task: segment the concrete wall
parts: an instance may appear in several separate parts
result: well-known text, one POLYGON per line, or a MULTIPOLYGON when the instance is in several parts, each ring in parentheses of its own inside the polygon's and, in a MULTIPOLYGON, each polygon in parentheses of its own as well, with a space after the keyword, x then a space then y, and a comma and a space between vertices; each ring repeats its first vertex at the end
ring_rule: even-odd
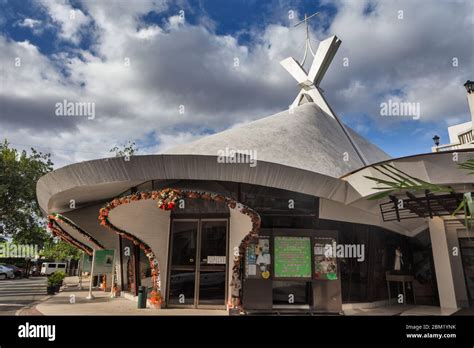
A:
POLYGON ((91 242, 74 228, 68 224, 61 221, 58 221, 59 226, 68 234, 73 238, 78 241, 87 246, 93 249, 97 249, 97 246, 93 243, 91 242))
POLYGON ((100 225, 98 220, 99 210, 102 206, 102 204, 97 204, 86 207, 62 214, 67 217, 102 244, 107 249, 111 249, 116 250, 115 262, 115 266, 117 270, 117 284, 121 284, 121 270, 119 250, 119 238, 117 234, 110 230, 100 225))
POLYGON ((471 121, 463 123, 459 124, 458 124, 448 127, 449 141, 449 143, 454 144, 459 143, 459 139, 458 135, 459 133, 467 131, 472 128, 472 121, 471 121))
POLYGON ((156 201, 150 200, 142 200, 119 206, 112 210, 109 215, 109 221, 117 227, 137 237, 149 245, 152 249, 159 262, 161 281, 161 289, 163 297, 166 293, 168 257, 169 242, 170 212, 158 209, 156 205, 156 201))
POLYGON ((451 265, 452 272, 457 304, 458 307, 466 308, 469 307, 469 303, 467 291, 465 281, 460 249, 459 245, 458 234, 458 227, 451 225, 446 225, 446 233, 451 265), (453 252, 457 249, 457 254, 453 252))
POLYGON ((451 250, 449 248, 445 226, 444 220, 438 217, 434 217, 433 219, 429 219, 429 227, 432 246, 435 269, 437 281, 440 304, 441 308, 457 308, 456 292, 452 267, 450 257, 451 250))
POLYGON ((378 226, 406 236, 412 236, 427 228, 427 224, 424 218, 404 220, 400 222, 384 222, 381 216, 378 204, 374 207, 373 206, 374 202, 366 199, 352 204, 353 205, 346 205, 342 203, 322 198, 319 199, 319 218, 328 220, 348 222, 378 226))

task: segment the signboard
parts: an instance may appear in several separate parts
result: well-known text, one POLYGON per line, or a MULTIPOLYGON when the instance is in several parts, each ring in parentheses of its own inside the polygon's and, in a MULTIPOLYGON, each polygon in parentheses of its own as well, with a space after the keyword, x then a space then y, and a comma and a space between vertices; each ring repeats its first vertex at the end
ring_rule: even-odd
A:
POLYGON ((312 274, 311 263, 311 241, 310 237, 281 237, 279 236, 274 238, 275 275, 275 277, 298 278, 310 278, 312 274))
POLYGON ((315 271, 314 278, 320 280, 337 280, 337 261, 333 254, 333 248, 335 244, 335 240, 332 238, 315 238, 314 251, 314 255, 315 271))
POLYGON ((270 275, 271 264, 270 245, 270 241, 269 237, 265 236, 261 236, 247 246, 246 255, 245 271, 246 277, 251 278, 269 279, 271 274, 270 275))
POLYGON ((207 264, 226 264, 226 256, 208 256, 207 259, 207 264))
POLYGON ((113 272, 114 258, 115 250, 95 250, 94 253, 94 274, 104 274, 111 273, 113 272))

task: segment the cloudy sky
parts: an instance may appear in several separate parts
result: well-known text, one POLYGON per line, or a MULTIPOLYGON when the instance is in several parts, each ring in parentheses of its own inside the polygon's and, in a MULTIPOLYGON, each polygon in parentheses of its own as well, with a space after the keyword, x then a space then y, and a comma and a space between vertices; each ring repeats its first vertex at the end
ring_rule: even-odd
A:
POLYGON ((306 13, 321 12, 310 23, 314 48, 321 40, 336 34, 343 42, 321 85, 330 104, 344 122, 394 157, 430 151, 433 134, 440 134, 442 143, 448 142, 446 126, 470 120, 463 82, 474 79, 474 2, 469 0, 367 1, 362 0, 278 1, 237 0, 220 1, 113 0, 0 0, 0 138, 6 138, 16 147, 21 149, 33 146, 39 150, 52 153, 56 168, 72 162, 110 156, 109 149, 130 140, 135 141, 141 154, 158 153, 176 145, 286 109, 298 92, 296 81, 279 65, 279 61, 291 55, 300 60, 304 50, 304 28, 292 26, 306 13), (380 116, 380 104, 389 100, 420 103, 420 118, 380 116), (95 103, 95 117, 60 117, 56 115, 56 103, 64 101, 95 103))

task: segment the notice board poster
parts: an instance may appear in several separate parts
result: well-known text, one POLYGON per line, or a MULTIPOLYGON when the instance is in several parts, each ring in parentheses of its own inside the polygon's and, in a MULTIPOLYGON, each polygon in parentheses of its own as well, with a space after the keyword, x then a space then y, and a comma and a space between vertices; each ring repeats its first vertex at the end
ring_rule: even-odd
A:
POLYGON ((336 241, 332 238, 315 238, 314 251, 315 272, 314 277, 319 280, 337 280, 337 261, 334 255, 333 250, 336 241))
POLYGON ((112 273, 113 269, 114 262, 115 250, 107 250, 103 249, 105 250, 95 250, 94 253, 94 274, 105 274, 112 273))
POLYGON ((311 241, 310 237, 288 237, 278 236, 274 238, 275 277, 288 278, 310 278, 312 274, 311 259, 311 241))
POLYGON ((266 279, 270 278, 270 268, 271 264, 270 247, 270 241, 269 237, 261 236, 247 246, 246 257, 245 272, 247 278, 255 278, 266 279))

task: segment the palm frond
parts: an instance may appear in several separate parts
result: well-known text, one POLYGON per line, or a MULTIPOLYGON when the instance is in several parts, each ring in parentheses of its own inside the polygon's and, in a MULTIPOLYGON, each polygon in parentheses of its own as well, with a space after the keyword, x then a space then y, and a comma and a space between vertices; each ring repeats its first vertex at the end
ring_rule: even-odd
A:
POLYGON ((388 179, 369 176, 363 176, 367 179, 376 182, 376 183, 384 186, 374 187, 371 189, 378 190, 387 190, 370 197, 369 200, 373 200, 385 198, 397 191, 405 190, 419 192, 424 192, 428 191, 433 192, 453 192, 452 188, 429 183, 406 173, 390 164, 381 164, 383 165, 374 166, 373 168, 388 179))

